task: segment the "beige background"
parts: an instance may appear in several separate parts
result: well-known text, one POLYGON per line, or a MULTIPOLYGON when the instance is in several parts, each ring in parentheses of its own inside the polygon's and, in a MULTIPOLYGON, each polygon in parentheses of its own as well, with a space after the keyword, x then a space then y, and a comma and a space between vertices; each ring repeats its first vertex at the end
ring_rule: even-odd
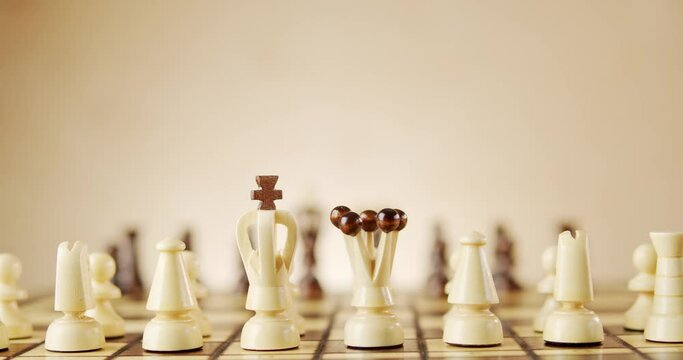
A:
MULTIPOLYGON (((22 284, 34 293, 51 291, 56 245, 63 240, 87 240, 92 250, 102 250, 129 225, 141 226, 144 280, 151 279, 156 257, 153 243, 193 226, 204 280, 215 292, 231 289, 237 277, 233 235, 236 218, 256 205, 249 198, 256 174, 279 173, 285 196, 279 208, 296 210, 308 202, 318 202, 326 211, 339 204, 362 208, 401 207, 411 220, 400 240, 393 279, 398 288, 421 287, 428 272, 432 221, 442 219, 453 244, 457 235, 477 229, 491 236, 496 221, 504 221, 517 241, 519 278, 529 286, 541 278, 539 253, 556 239, 558 221, 573 220, 589 233, 595 288, 622 287, 634 272, 630 258, 634 246, 648 240, 647 231, 683 229, 683 1, 215 1, 35 1, 1 0, 0 11, 0 250, 18 254, 26 265, 22 284)), ((325 221, 319 249, 320 276, 327 288, 349 289, 351 274, 339 234, 325 221)))

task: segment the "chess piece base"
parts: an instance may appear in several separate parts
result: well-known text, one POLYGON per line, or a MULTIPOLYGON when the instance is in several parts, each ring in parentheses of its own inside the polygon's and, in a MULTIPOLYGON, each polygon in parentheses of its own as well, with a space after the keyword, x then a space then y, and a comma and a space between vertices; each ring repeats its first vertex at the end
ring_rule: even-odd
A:
POLYGON ((294 322, 282 313, 272 312, 260 312, 246 322, 242 330, 240 344, 243 349, 248 350, 282 350, 295 348, 299 346, 300 342, 299 332, 294 322))
POLYGON ((534 318, 533 327, 535 332, 542 333, 544 329, 546 320, 550 314, 559 308, 559 304, 552 295, 548 295, 541 309, 534 318))
POLYGON ((390 312, 389 308, 375 308, 371 309, 359 309, 356 314, 346 321, 344 332, 344 342, 346 346, 357 348, 375 348, 397 346, 402 345, 404 341, 404 332, 396 316, 390 312))
POLYGON ((198 325, 200 329, 201 333, 203 337, 209 337, 212 333, 212 328, 211 324, 208 319, 204 314, 199 308, 194 308, 190 313, 190 315, 195 321, 198 325))
POLYGON ((625 316, 624 328, 628 330, 640 331, 644 330, 653 307, 653 294, 644 294, 640 293, 633 305, 626 311, 625 316))
POLYGON ((32 325, 27 318, 24 317, 20 312, 16 301, 12 301, 8 302, 0 302, 0 321, 6 326, 9 339, 19 339, 32 337, 33 329, 32 325))
POLYGON ((9 346, 9 342, 8 333, 6 328, 1 322, 0 325, 0 351, 3 350, 7 349, 9 346))
POLYGON ((91 317, 101 324, 105 338, 115 338, 125 336, 124 321, 114 310, 110 302, 105 303, 98 303, 96 307, 85 312, 85 314, 90 317, 91 317))
POLYGON ((560 308, 549 315, 545 323, 543 334, 544 341, 555 344, 577 345, 584 344, 596 344, 601 343, 604 339, 604 334, 602 324, 597 315, 592 311, 587 309, 582 306, 567 308, 560 308))
POLYGON ((298 330, 300 336, 304 336, 306 331, 305 330, 305 322, 304 317, 299 314, 295 311, 291 311, 286 315, 293 321, 295 325, 298 330))
POLYGON ((644 333, 645 338, 650 341, 661 342, 683 342, 683 315, 679 314, 669 314, 665 315, 657 314, 651 314, 647 322, 644 333))
POLYGON ((102 327, 98 322, 91 318, 83 315, 83 313, 77 314, 71 314, 67 313, 64 317, 54 320, 48 327, 45 337, 45 348, 50 351, 59 352, 74 352, 91 351, 101 349, 105 343, 102 327))
POLYGON ((165 315, 160 313, 145 326, 142 342, 142 346, 144 350, 159 352, 168 352, 198 349, 203 346, 203 341, 201 331, 198 325, 190 316, 184 315, 165 315))
POLYGON ((461 346, 493 346, 501 344, 503 339, 502 325, 498 317, 491 312, 488 307, 475 309, 460 307, 456 304, 445 318, 443 341, 449 344, 461 346))

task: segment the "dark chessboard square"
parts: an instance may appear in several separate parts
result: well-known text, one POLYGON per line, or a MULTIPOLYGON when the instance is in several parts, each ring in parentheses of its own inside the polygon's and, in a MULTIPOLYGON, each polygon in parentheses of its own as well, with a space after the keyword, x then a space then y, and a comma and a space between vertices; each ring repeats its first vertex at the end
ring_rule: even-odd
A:
POLYGON ((25 352, 30 349, 41 344, 39 343, 18 343, 10 342, 9 348, 3 351, 0 351, 0 359, 12 357, 25 352))

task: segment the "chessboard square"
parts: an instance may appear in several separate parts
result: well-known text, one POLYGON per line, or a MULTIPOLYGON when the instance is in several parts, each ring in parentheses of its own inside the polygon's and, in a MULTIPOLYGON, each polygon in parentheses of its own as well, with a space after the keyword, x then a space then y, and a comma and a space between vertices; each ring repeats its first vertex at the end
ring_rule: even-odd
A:
POLYGON ((105 357, 111 355, 127 344, 125 343, 119 343, 107 342, 102 349, 84 352, 70 352, 66 353, 62 352, 56 352, 48 351, 43 344, 40 345, 22 355, 23 356, 27 356, 67 358, 96 357, 105 357))
POLYGON ((531 325, 514 325, 516 326, 512 326, 512 329, 518 336, 523 337, 542 337, 542 333, 540 332, 536 332, 531 325))
POLYGON ((608 335, 600 345, 590 346, 570 346, 550 345, 545 342, 542 337, 522 337, 522 340, 527 343, 530 348, 534 350, 552 350, 556 349, 560 350, 567 349, 596 349, 619 348, 625 348, 625 346, 617 339, 613 336, 608 335))
POLYGON ((330 334, 329 332, 328 340, 343 340, 344 338, 344 332, 343 328, 341 329, 331 329, 330 334))
POLYGON ((274 351, 274 352, 266 354, 226 355, 222 355, 217 359, 230 360, 271 360, 269 359, 278 360, 310 360, 312 356, 309 354, 282 354, 278 351, 274 351))
POLYGON ((358 352, 356 353, 343 353, 323 354, 322 359, 336 360, 343 359, 356 359, 379 360, 399 359, 408 360, 417 360, 422 358, 419 352, 358 352))
POLYGON ((623 360, 638 360, 642 359, 640 356, 634 353, 615 353, 611 354, 601 353, 594 354, 579 354, 571 355, 565 354, 549 355, 539 356, 540 359, 545 360, 623 360))
MULTIPOLYGON (((206 360, 208 357, 205 355, 184 355, 177 353, 170 353, 168 354, 146 354, 143 356, 127 356, 123 359, 128 360, 140 359, 149 360, 206 360)), ((81 360, 80 358, 77 360, 81 360)))
MULTIPOLYGON (((50 360, 67 359, 70 357, 66 356, 64 357, 62 356, 51 356, 47 357, 41 356, 28 356, 26 357, 22 355, 21 355, 16 359, 37 360, 50 360)), ((80 356, 76 358, 79 360, 104 360, 108 357, 104 356, 80 356)), ((0 358, 1 359, 6 359, 4 358, 0 358)))
POLYGON ((429 354, 429 357, 435 359, 442 359, 446 360, 451 359, 475 359, 479 360, 492 359, 514 359, 519 360, 528 358, 525 352, 521 350, 509 350, 503 351, 487 350, 489 351, 465 352, 455 352, 453 353, 445 352, 429 354))
POLYGON ((137 341, 128 348, 123 351, 119 356, 146 356, 144 357, 155 356, 157 357, 162 356, 182 354, 178 356, 204 355, 212 355, 221 344, 221 342, 204 342, 203 346, 199 349, 179 352, 155 352, 144 350, 140 341, 137 341))
POLYGON ((404 339, 417 339, 417 331, 415 328, 411 327, 407 327, 405 328, 404 329, 404 339))
POLYGON ((11 357, 16 356, 16 354, 24 352, 33 347, 38 345, 38 343, 17 343, 13 340, 9 343, 9 348, 3 351, 0 351, 0 358, 11 357))
POLYGON ((541 356, 554 356, 559 357, 578 356, 591 355, 589 356, 598 355, 602 356, 609 355, 619 355, 624 356, 624 354, 632 354, 631 350, 627 348, 566 348, 562 349, 547 349, 537 350, 533 351, 538 355, 541 356))
POLYGON ((420 316, 419 320, 419 324, 420 326, 423 330, 428 329, 443 329, 444 324, 443 317, 444 316, 420 316))
POLYGON ((239 342, 234 342, 229 345, 221 355, 247 355, 254 356, 258 355, 281 354, 314 354, 317 348, 319 341, 301 341, 299 347, 293 349, 272 351, 262 351, 248 350, 242 349, 239 342))
POLYGON ((486 351, 506 351, 521 350, 521 347, 511 338, 503 338, 502 344, 496 346, 486 347, 466 347, 447 344, 441 339, 430 339, 424 340, 429 353, 447 352, 451 353, 462 352, 470 352, 474 353, 486 351))
POLYGON ((328 340, 325 345, 324 352, 325 354, 340 353, 345 353, 347 354, 360 352, 365 353, 392 353, 396 352, 400 353, 409 352, 418 352, 418 342, 414 339, 406 339, 402 346, 389 347, 385 348, 370 348, 366 349, 347 347, 343 340, 328 340))
POLYGON ((32 336, 31 337, 19 339, 15 339, 11 340, 11 343, 16 344, 37 344, 43 342, 45 337, 45 331, 34 331, 32 336))
POLYGON ((641 332, 640 334, 620 335, 618 337, 630 345, 639 349, 648 348, 678 348, 683 347, 683 343, 666 343, 654 342, 646 340, 643 334, 641 332))

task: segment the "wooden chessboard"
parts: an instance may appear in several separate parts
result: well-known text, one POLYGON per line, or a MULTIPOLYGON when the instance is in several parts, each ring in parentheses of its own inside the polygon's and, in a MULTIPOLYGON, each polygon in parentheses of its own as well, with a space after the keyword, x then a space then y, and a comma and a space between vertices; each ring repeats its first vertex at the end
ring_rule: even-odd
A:
POLYGON ((343 327, 345 320, 352 313, 347 296, 339 296, 316 302, 301 302, 299 311, 306 317, 307 333, 298 349, 273 352, 258 352, 242 350, 239 345, 240 326, 250 317, 250 313, 243 310, 243 297, 215 296, 204 301, 203 308, 214 326, 214 335, 205 340, 204 348, 197 351, 167 354, 152 353, 142 350, 140 341, 143 328, 152 314, 144 309, 144 302, 125 300, 116 303, 116 307, 127 320, 126 327, 129 334, 122 338, 108 341, 104 349, 98 351, 68 354, 47 352, 43 344, 45 330, 50 321, 60 315, 52 311, 52 298, 42 298, 23 305, 24 312, 36 325, 36 335, 29 339, 12 341, 10 349, 0 353, 0 358, 35 359, 96 359, 175 358, 183 360, 202 359, 425 359, 471 358, 480 359, 525 359, 529 358, 552 359, 683 359, 683 344, 664 344, 644 341, 642 333, 626 331, 622 328, 623 312, 633 300, 633 294, 597 294, 596 301, 590 305, 600 316, 606 331, 605 340, 601 346, 574 348, 559 348, 545 345, 540 335, 531 329, 531 319, 542 303, 542 298, 530 292, 501 296, 503 303, 494 309, 503 322, 505 338, 502 345, 488 348, 465 348, 446 345, 442 340, 442 316, 449 308, 448 304, 440 300, 431 300, 407 296, 397 296, 396 313, 403 323, 406 339, 403 347, 370 351, 350 349, 343 345, 343 327))

